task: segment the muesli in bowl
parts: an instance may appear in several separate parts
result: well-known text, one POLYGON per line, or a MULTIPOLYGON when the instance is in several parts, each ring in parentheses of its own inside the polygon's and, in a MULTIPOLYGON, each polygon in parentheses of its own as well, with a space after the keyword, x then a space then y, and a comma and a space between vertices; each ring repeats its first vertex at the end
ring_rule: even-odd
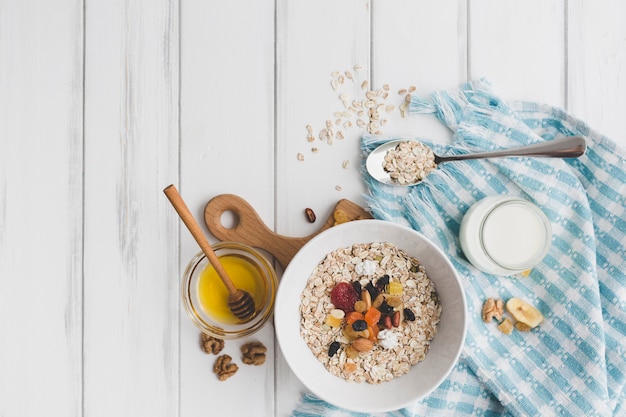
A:
MULTIPOLYGON (((427 395, 443 382, 456 363, 462 350, 466 331, 466 303, 460 277, 445 253, 423 235, 408 227, 383 220, 358 220, 333 226, 309 240, 291 260, 281 277, 275 303, 274 324, 280 353, 295 376, 316 396, 336 406, 349 410, 367 413, 379 413, 400 409, 427 395), (358 280, 362 290, 369 282, 382 288, 385 274, 389 275, 390 282, 403 282, 401 300, 405 317, 397 327, 386 329, 379 324, 377 340, 369 351, 360 352, 356 358, 348 358, 348 349, 358 338, 348 342, 343 333, 349 313, 343 315, 336 327, 331 326, 334 310, 339 310, 331 299, 331 290, 343 282, 351 286, 358 280), (409 367, 394 359, 383 367, 380 362, 374 372, 380 382, 366 383, 366 374, 372 374, 373 352, 384 354, 391 352, 383 347, 383 330, 391 330, 400 339, 406 329, 422 320, 424 305, 430 305, 433 312, 440 311, 435 335, 424 347, 422 360, 409 367), (382 263, 391 262, 381 255, 373 255, 371 260, 352 255, 352 248, 390 243, 407 254, 399 256, 420 260, 416 271, 410 271, 416 265, 398 261, 399 265, 409 267, 409 277, 405 280, 393 272, 377 268, 382 263), (318 357, 329 358, 330 345, 337 340, 340 346, 329 361, 331 365, 345 354, 345 363, 353 363, 354 371, 345 377, 334 375, 318 357), (326 275, 320 274, 320 265, 333 251, 349 248, 350 266, 346 261, 343 269, 338 264, 326 275), (325 338, 325 342, 306 341, 311 335, 310 329, 302 336, 303 319, 302 302, 308 304, 317 319, 311 322, 320 338, 325 338), (411 281, 415 281, 417 290, 419 280, 411 274, 426 274, 435 291, 422 288, 424 302, 413 300, 411 281), (311 280, 315 286, 326 285, 326 289, 310 287, 310 294, 304 302, 303 294, 308 290, 312 272, 321 275, 311 280), (387 381, 387 375, 394 366, 408 372, 387 381), (415 315, 415 321, 407 320, 406 307, 415 315), (365 381, 361 383, 352 382, 349 378, 365 381), (317 356, 309 344, 319 351, 317 356)), ((383 292, 390 296, 386 303, 394 308, 394 286, 385 283, 383 292)), ((422 337, 409 331, 412 338, 407 345, 419 344, 422 337)), ((369 334, 358 343, 357 347, 367 349, 369 334)), ((414 346, 421 351, 413 356, 422 359, 421 348, 414 346)), ((390 311, 387 315, 393 320, 393 315, 390 311)))
POLYGON ((337 249, 327 254, 312 272, 301 295, 301 324, 300 333, 312 352, 330 373, 351 382, 382 383, 407 373, 411 367, 424 359, 429 349, 430 343, 436 333, 442 310, 434 284, 428 277, 424 267, 417 258, 410 256, 390 242, 371 242, 351 245, 337 249))

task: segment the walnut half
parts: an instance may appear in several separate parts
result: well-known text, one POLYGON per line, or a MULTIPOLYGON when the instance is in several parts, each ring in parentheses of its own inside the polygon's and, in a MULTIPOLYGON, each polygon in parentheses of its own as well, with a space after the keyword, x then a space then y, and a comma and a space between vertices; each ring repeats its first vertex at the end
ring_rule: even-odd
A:
POLYGON ((250 365, 261 365, 265 362, 266 358, 266 353, 267 349, 262 343, 257 341, 252 341, 254 342, 249 342, 241 346, 242 358, 243 363, 250 365))
POLYGON ((224 381, 233 375, 238 371, 238 367, 235 363, 231 363, 232 359, 231 356, 225 354, 220 356, 217 358, 213 368, 214 373, 216 373, 220 381, 224 381))
POLYGON ((504 302, 500 299, 488 298, 485 302, 483 306, 482 314, 482 318, 485 323, 491 322, 493 318, 496 318, 499 322, 503 320, 504 306, 504 302))
POLYGON ((216 354, 220 353, 224 347, 224 340, 210 336, 202 332, 201 337, 201 346, 204 352, 209 353, 216 354))

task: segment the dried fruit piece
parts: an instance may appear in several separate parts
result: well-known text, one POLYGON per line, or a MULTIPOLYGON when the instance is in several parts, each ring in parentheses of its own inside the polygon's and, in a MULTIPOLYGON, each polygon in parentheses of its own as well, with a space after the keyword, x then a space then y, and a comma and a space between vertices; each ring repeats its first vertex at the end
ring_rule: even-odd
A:
POLYGON ((502 333, 507 334, 511 334, 511 333, 513 329, 513 325, 511 321, 507 316, 497 327, 502 333))
POLYGON ((515 328, 520 331, 525 332, 529 332, 531 329, 531 327, 526 324, 521 322, 517 322, 515 325, 515 328))
POLYGON ((346 212, 340 209, 336 209, 333 213, 334 225, 336 225, 344 223, 350 221, 346 212))
POLYGON ((364 313, 366 310, 366 304, 364 301, 360 300, 356 302, 354 306, 355 311, 362 313, 364 313))
POLYGON ((349 312, 346 316, 346 324, 351 325, 358 320, 363 320, 364 318, 363 314, 357 311, 349 312))
POLYGON ((365 320, 359 319, 361 320, 356 320, 356 321, 352 323, 352 327, 355 331, 359 332, 367 329, 368 325, 368 324, 365 320))
POLYGON ((364 319, 370 327, 371 326, 375 326, 378 322, 379 321, 381 316, 381 312, 377 309, 373 307, 370 307, 366 313, 364 317, 364 319))
POLYGON ((342 319, 339 319, 330 314, 329 313, 326 317, 325 324, 331 327, 335 328, 340 327, 342 323, 342 319))
POLYGON ((346 282, 340 282, 333 288, 330 295, 331 301, 335 307, 342 310, 347 313, 353 311, 355 302, 359 300, 358 295, 352 286, 352 285, 346 282))
POLYGON ((398 282, 392 281, 388 283, 388 293, 391 295, 402 295, 403 291, 402 284, 398 282))
MULTIPOLYGON (((357 370, 357 365, 354 363, 348 362, 344 364, 344 371, 347 373, 351 373, 357 370)), ((357 353, 357 357, 358 355, 358 351, 356 351, 357 353)))
POLYGON ((544 317, 540 311, 529 303, 519 298, 512 298, 507 301, 506 306, 507 311, 511 314, 516 321, 526 324, 531 328, 538 326, 543 321, 544 317))
POLYGON ((404 314, 405 320, 410 321, 414 321, 415 319, 415 315, 412 310, 408 309, 410 308, 406 308, 403 310, 404 314))
POLYGON ((329 357, 333 357, 336 354, 340 347, 340 343, 337 341, 335 341, 331 343, 329 347, 328 354, 329 357))

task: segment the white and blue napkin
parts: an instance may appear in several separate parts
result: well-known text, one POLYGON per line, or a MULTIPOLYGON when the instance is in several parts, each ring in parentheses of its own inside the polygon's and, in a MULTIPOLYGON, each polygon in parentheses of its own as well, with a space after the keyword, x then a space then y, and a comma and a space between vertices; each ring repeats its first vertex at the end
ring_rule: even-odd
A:
MULTIPOLYGON (((511 158, 444 163, 418 185, 406 188, 380 184, 363 172, 369 192, 366 199, 374 217, 408 225, 428 237, 446 253, 460 274, 468 302, 468 332, 461 359, 444 383, 426 398, 388 415, 409 417, 431 415, 470 416, 626 416, 626 197, 626 152, 579 120, 557 108, 532 102, 503 102, 485 80, 463 84, 459 89, 435 93, 426 99, 414 96, 408 111, 415 113, 432 113, 455 132, 452 144, 444 145, 421 139, 441 155, 510 148, 575 135, 584 136, 588 146, 586 154, 577 159, 511 158), (533 269, 528 277, 502 277, 481 272, 468 262, 461 251, 458 238, 460 224, 464 214, 473 203, 487 196, 498 194, 519 196, 538 204, 550 219, 553 230, 552 247, 542 263, 533 269), (539 327, 528 332, 501 333, 496 326, 482 322, 481 311, 484 300, 489 297, 502 298, 521 297, 539 308, 545 318, 539 327)), ((306 393, 291 416, 368 416, 339 409, 306 393)), ((365 136, 362 141, 364 157, 378 145, 396 137, 365 136)))

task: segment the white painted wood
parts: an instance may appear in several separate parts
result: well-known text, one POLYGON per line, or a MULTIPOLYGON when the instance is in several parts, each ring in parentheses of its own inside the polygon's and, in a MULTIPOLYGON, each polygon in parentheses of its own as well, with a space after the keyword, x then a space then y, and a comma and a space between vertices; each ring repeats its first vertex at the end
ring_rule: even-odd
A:
POLYGON ((344 93, 347 102, 364 99, 364 91, 360 86, 363 81, 369 81, 370 38, 370 2, 365 0, 342 2, 326 0, 300 2, 278 1, 277 6, 277 127, 276 194, 278 203, 276 224, 277 232, 292 236, 305 236, 318 229, 321 225, 308 223, 303 211, 308 206, 316 212, 319 219, 326 219, 340 198, 358 199, 363 189, 358 171, 359 138, 363 129, 357 127, 357 117, 338 117, 334 113, 347 111, 340 96, 344 93), (342 131, 344 139, 334 138, 331 144, 318 138, 321 130, 326 129, 327 120, 336 132, 342 131), (312 126, 314 141, 308 142, 306 125, 312 126), (345 81, 334 90, 330 82, 338 80, 341 75, 345 81), (354 126, 348 129, 343 125, 349 119, 354 126), (366 68, 362 71, 354 71, 355 64, 366 68), (346 71, 353 73, 353 81, 348 78, 346 71), (349 160, 347 168, 341 167, 345 160, 349 160), (339 127, 335 123, 337 119, 343 120, 339 127), (303 162, 297 159, 299 153, 303 155, 303 162))
POLYGON ((474 79, 485 77, 492 82, 494 88, 503 98, 536 101, 564 107, 565 87, 565 79, 564 0, 545 1, 535 0, 521 2, 507 1, 477 0, 469 2, 469 78, 474 79))
POLYGON ((456 87, 467 80, 467 15, 466 2, 462 0, 436 3, 426 1, 396 0, 374 3, 373 25, 373 76, 375 89, 379 89, 386 84, 390 85, 390 93, 387 102, 395 106, 395 110, 385 116, 389 122, 381 129, 383 134, 420 137, 430 140, 446 141, 450 139, 452 133, 432 115, 402 115, 399 108, 405 100, 405 95, 398 92, 415 87, 414 93, 425 97, 433 92, 456 87))
POLYGON ((0 1, 0 416, 64 415, 73 416, 81 414, 82 378, 82 126, 82 5, 80 1, 68 0, 54 3, 37 1, 0 1))
POLYGON ((626 144, 626 133, 623 122, 626 111, 626 80, 623 75, 626 64, 626 27, 623 22, 626 11, 626 3, 618 0, 604 0, 591 3, 578 0, 568 2, 568 65, 567 69, 568 79, 568 110, 585 121, 596 130, 623 144, 626 144))
POLYGON ((156 0, 109 2, 100 0, 0 1, 0 335, 0 415, 119 416, 289 416, 304 389, 283 360, 271 323, 253 337, 227 343, 224 351, 240 363, 240 371, 226 382, 219 382, 211 370, 215 357, 199 350, 199 333, 181 308, 179 285, 187 261, 199 250, 161 192, 166 185, 174 183, 200 221, 205 203, 216 194, 235 193, 253 205, 270 228, 288 236, 306 236, 321 225, 307 223, 303 209, 310 207, 324 220, 340 197, 362 203, 363 186, 358 168, 360 128, 342 128, 345 138, 330 145, 319 140, 318 133, 344 109, 339 94, 363 100, 365 79, 374 90, 390 84, 388 103, 397 105, 381 132, 390 135, 406 134, 444 141, 451 136, 432 116, 399 117, 400 89, 414 85, 418 94, 454 87, 466 80, 487 76, 504 98, 534 100, 564 107, 626 147, 620 116, 626 111, 626 88, 623 78, 626 32, 621 20, 626 7, 620 0, 531 0, 524 2, 485 0, 434 2, 422 0, 299 0, 246 0, 239 2, 156 0), (255 338, 269 347, 266 364, 256 368, 239 362, 241 344, 255 338), (335 92, 330 83, 335 70, 345 76, 335 92), (308 143, 306 125, 311 124, 315 140, 308 143), (365 70, 356 74, 353 65, 362 64, 365 70), (344 78, 350 69, 357 82, 344 78))
MULTIPOLYGON (((274 123, 274 1, 247 0, 242 2, 225 2, 194 0, 181 2, 181 122, 180 191, 192 211, 202 220, 204 205, 214 196, 224 193, 236 194, 247 200, 256 210, 269 227, 274 227, 274 158, 275 146, 274 123)), ((211 370, 216 356, 203 353, 198 344, 199 332, 182 312, 180 339, 180 415, 185 417, 196 416, 239 416, 272 415, 274 411, 274 342, 272 325, 268 325, 256 334, 239 341, 227 341, 223 353, 230 355, 239 367, 238 373, 225 382, 220 382, 211 370), (241 363, 240 345, 250 340, 261 340, 268 348, 267 364, 256 367, 241 363)), ((184 227, 181 231, 181 275, 186 263, 200 250, 184 227)))
MULTIPOLYGON (((359 138, 363 130, 356 125, 358 116, 342 117, 338 112, 348 111, 342 101, 363 100, 365 90, 360 87, 363 81, 370 81, 370 1, 364 0, 341 2, 326 0, 322 1, 277 1, 276 68, 277 90, 276 125, 276 231, 287 236, 305 236, 320 228, 339 199, 346 198, 362 204, 361 194, 363 190, 359 172, 359 138), (332 142, 320 140, 320 131, 327 129, 327 121, 335 132, 342 132, 344 138, 333 137, 332 142), (308 207, 312 208, 319 219, 314 225, 307 222, 304 211, 308 207), (307 124, 312 127, 312 143, 308 139, 307 124), (356 71, 354 65, 362 65, 364 70, 356 71), (343 125, 348 121, 354 125, 350 128, 343 125), (338 126, 336 119, 342 119, 338 126)), ((305 389, 290 370, 279 351, 276 364, 276 380, 277 406, 275 415, 288 416, 305 389)))
POLYGON ((178 2, 174 0, 139 2, 89 2, 86 6, 85 29, 85 141, 84 206, 85 214, 84 247, 84 414, 91 416, 173 416, 178 414, 179 340, 179 299, 178 222, 161 190, 170 182, 176 182, 178 173, 178 49, 179 35, 178 2))

